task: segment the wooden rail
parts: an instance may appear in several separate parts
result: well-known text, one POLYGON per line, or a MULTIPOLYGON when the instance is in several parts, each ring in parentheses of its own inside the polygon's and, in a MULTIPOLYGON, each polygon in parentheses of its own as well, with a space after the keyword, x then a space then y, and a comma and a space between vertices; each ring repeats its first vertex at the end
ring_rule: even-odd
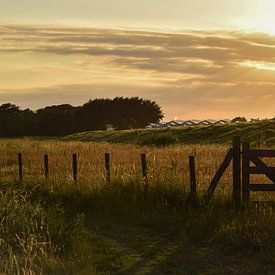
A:
POLYGON ((249 167, 251 166, 247 167, 247 173, 250 174, 262 174, 267 175, 265 174, 271 175, 275 175, 275 167, 249 167))
POLYGON ((275 185, 273 184, 250 184, 249 186, 249 190, 252 191, 262 191, 266 192, 275 191, 275 185))
POLYGON ((275 158, 275 150, 248 150, 244 153, 246 157, 250 158, 257 157, 255 158, 259 157, 262 157, 275 158))
POLYGON ((233 158, 233 148, 231 148, 228 152, 220 166, 217 171, 213 178, 207 191, 207 196, 210 200, 213 195, 218 184, 224 173, 229 166, 233 158))
POLYGON ((256 192, 260 191, 265 192, 275 192, 275 167, 269 167, 259 158, 275 158, 275 150, 254 150, 250 149, 250 142, 245 142, 247 143, 243 143, 242 160, 242 189, 243 203, 246 204, 249 202, 250 196, 250 191, 256 192), (272 184, 265 184, 251 183, 250 175, 264 175, 274 183, 272 184), (251 161, 255 166, 250 166, 251 161))
MULTIPOLYGON (((257 158, 251 158, 250 161, 256 165, 258 167, 267 167, 267 166, 261 159, 257 158)), ((267 173, 266 175, 271 181, 275 183, 275 175, 269 174, 267 173)))

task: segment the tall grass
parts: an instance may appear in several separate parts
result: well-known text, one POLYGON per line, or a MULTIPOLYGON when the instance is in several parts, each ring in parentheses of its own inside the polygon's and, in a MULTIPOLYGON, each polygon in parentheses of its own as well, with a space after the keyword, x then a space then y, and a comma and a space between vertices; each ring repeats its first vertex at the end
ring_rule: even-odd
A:
MULTIPOLYGON (((51 180, 72 183, 72 154, 77 152, 79 171, 78 176, 79 182, 83 182, 89 185, 97 185, 105 182, 105 172, 104 155, 106 152, 110 153, 111 159, 111 175, 112 181, 118 181, 122 182, 126 180, 137 181, 142 181, 140 157, 140 153, 147 153, 148 166, 149 170, 149 184, 151 188, 160 188, 160 183, 170 186, 171 189, 184 189, 188 188, 189 176, 188 157, 193 154, 196 159, 196 170, 199 193, 204 194, 207 189, 210 182, 226 154, 229 147, 228 145, 179 145, 162 148, 112 144, 97 143, 50 141, 35 141, 27 139, 15 140, 0 140, 0 179, 5 180, 13 180, 18 178, 17 152, 23 153, 23 172, 25 180, 44 180, 43 154, 49 154, 49 175, 51 180)), ((222 180, 217 189, 217 193, 227 195, 232 189, 232 169, 230 167, 223 176, 222 180)), ((252 182, 271 182, 263 176, 256 175, 252 177, 252 182)), ((271 166, 275 166, 274 159, 265 159, 264 161, 271 166)))
MULTIPOLYGON (((228 146, 218 145, 207 145, 172 146, 164 148, 140 147, 128 145, 105 144, 76 142, 43 141, 21 140, 0 140, 0 174, 2 180, 8 180, 16 178, 18 173, 17 160, 17 153, 21 152, 23 156, 24 177, 26 180, 43 179, 43 154, 49 154, 50 178, 57 181, 70 181, 72 178, 72 154, 77 152, 79 165, 79 181, 102 182, 105 178, 104 155, 106 152, 110 153, 111 159, 111 173, 112 179, 126 179, 124 178, 141 179, 140 153, 147 153, 149 169, 149 177, 151 183, 167 180, 184 184, 188 181, 188 155, 196 155, 198 180, 201 185, 205 185, 210 181, 228 149, 228 146)), ((224 178, 227 183, 231 173, 227 173, 224 178)))
MULTIPOLYGON (((64 272, 68 269, 73 270, 80 269, 82 262, 80 257, 85 257, 83 249, 83 245, 93 236, 84 228, 84 217, 80 215, 76 216, 72 220, 66 218, 63 207, 56 201, 45 206, 45 201, 33 200, 31 191, 27 191, 20 186, 1 183, 0 204, 0 215, 1 219, 0 228, 0 239, 1 243, 0 250, 0 272, 4 272, 8 274, 23 274, 60 273, 64 272)), ((90 272, 93 272, 93 267, 89 266, 90 272)), ((86 269, 89 264, 85 263, 86 269)))
MULTIPOLYGON (((269 263, 274 264, 272 257, 275 245, 274 231, 275 221, 272 206, 252 206, 242 211, 236 211, 231 204, 232 174, 230 168, 226 173, 211 204, 190 203, 188 185, 188 155, 196 155, 198 186, 200 195, 204 194, 211 179, 226 153, 228 146, 218 145, 207 145, 172 146, 164 148, 139 147, 128 145, 118 145, 52 141, 35 141, 27 140, 0 140, 1 171, 0 194, 0 252, 1 256, 0 271, 10 274, 48 274, 52 273, 91 274, 100 271, 111 272, 113 267, 108 268, 104 267, 111 259, 112 252, 101 243, 96 233, 92 229, 98 216, 109 218, 118 217, 120 223, 126 223, 128 227, 137 223, 153 231, 185 236, 190 242, 204 242, 210 247, 218 246, 225 250, 251 251, 268 259, 269 263), (147 153, 149 168, 149 185, 148 194, 144 193, 143 179, 141 175, 140 154, 147 153), (77 184, 73 184, 71 158, 73 153, 77 153, 79 162, 79 180, 77 184), (111 154, 112 179, 110 183, 105 180, 104 155, 107 151, 111 154), (23 183, 17 183, 17 152, 23 153, 24 179, 23 183), (50 161, 50 181, 43 180, 43 156, 48 153, 50 161), (103 250, 98 249, 103 246, 103 250)), ((257 195, 257 199, 261 199, 263 195, 257 195)))
POLYGON ((171 234, 175 237, 184 235, 192 244, 201 243, 208 247, 217 247, 226 253, 252 253, 264 259, 274 267, 275 221, 272 206, 251 207, 239 212, 232 207, 228 198, 220 196, 207 205, 190 204, 186 192, 171 188, 167 185, 161 184, 159 188, 151 188, 145 201, 142 185, 133 181, 116 182, 111 186, 106 183, 98 185, 87 185, 83 183, 76 185, 59 182, 39 182, 20 184, 1 183, 0 209, 1 223, 0 235, 1 243, 1 254, 0 271, 9 274, 52 274, 91 274, 103 271, 112 271, 114 267, 106 268, 111 256, 112 261, 117 261, 116 254, 101 243, 96 231, 91 231, 96 225, 97 216, 102 216, 103 221, 117 217, 119 221, 117 225, 126 224, 128 228, 138 225, 155 234, 171 234))

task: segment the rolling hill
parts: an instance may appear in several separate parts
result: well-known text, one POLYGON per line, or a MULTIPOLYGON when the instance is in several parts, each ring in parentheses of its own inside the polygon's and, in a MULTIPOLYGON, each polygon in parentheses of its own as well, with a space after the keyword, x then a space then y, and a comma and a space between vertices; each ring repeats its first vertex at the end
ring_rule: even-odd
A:
POLYGON ((265 121, 244 123, 234 123, 223 125, 197 126, 191 127, 175 127, 160 129, 145 129, 114 131, 94 131, 78 133, 61 138, 64 140, 74 140, 90 142, 124 143, 129 144, 157 146, 163 146, 175 144, 223 144, 230 143, 233 136, 241 136, 243 140, 248 140, 252 142, 252 144, 257 145, 271 146, 275 145, 275 120, 269 120, 265 121))

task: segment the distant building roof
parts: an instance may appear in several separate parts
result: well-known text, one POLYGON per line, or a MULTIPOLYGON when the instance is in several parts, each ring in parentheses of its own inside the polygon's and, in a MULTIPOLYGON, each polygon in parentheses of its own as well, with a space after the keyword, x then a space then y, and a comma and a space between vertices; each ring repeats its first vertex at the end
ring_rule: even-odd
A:
POLYGON ((175 120, 167 122, 152 123, 147 126, 146 128, 156 128, 173 127, 190 126, 205 125, 224 124, 229 123, 232 121, 228 119, 219 120, 209 119, 206 120, 175 120))

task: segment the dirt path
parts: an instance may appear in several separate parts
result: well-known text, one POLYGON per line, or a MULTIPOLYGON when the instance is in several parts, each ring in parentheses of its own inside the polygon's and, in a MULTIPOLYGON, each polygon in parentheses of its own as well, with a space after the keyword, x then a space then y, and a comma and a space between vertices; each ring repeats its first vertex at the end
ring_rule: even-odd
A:
POLYGON ((93 219, 92 230, 96 232, 96 237, 116 255, 119 261, 114 263, 115 267, 110 274, 274 274, 274 263, 267 262, 263 263, 263 257, 259 257, 259 255, 252 252, 247 253, 234 251, 228 251, 224 250, 219 247, 213 247, 207 240, 203 243, 190 242, 182 233, 173 234, 172 232, 162 232, 157 234, 155 231, 142 225, 125 224, 119 220, 110 218, 108 219, 98 217, 93 219))

